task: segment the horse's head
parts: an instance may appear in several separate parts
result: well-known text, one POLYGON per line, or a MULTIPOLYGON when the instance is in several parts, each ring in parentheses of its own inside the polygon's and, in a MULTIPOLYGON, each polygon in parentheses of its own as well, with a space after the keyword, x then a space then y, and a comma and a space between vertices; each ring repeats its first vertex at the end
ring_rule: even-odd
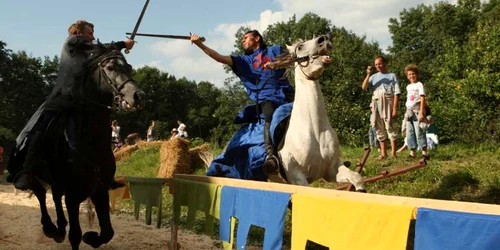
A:
POLYGON ((322 60, 322 56, 328 55, 331 51, 333 46, 329 36, 323 35, 313 39, 305 41, 300 40, 290 46, 287 46, 290 55, 293 61, 295 61, 295 66, 299 68, 306 78, 313 80, 319 78, 323 72, 324 68, 324 64, 322 60))
POLYGON ((132 67, 127 62, 123 55, 120 51, 107 48, 99 44, 95 51, 90 54, 86 67, 90 68, 90 76, 97 85, 95 89, 85 85, 86 99, 95 104, 108 107, 114 104, 119 108, 126 111, 141 109, 145 107, 145 93, 137 87, 136 83, 132 78, 132 67), (89 92, 93 92, 92 96, 88 96, 89 92))

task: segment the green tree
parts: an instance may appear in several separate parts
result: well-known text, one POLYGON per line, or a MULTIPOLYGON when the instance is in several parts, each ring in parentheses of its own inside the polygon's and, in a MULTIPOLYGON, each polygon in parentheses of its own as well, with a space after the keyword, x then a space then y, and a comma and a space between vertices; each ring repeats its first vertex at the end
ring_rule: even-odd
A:
POLYGON ((217 89, 214 85, 208 82, 199 82, 196 87, 196 92, 194 97, 191 101, 190 105, 190 109, 187 117, 190 122, 190 130, 189 137, 199 137, 205 140, 209 140, 210 134, 210 130, 218 125, 217 119, 214 119, 214 114, 217 106, 213 104, 215 100, 217 100, 221 94, 221 90, 217 89))
POLYGON ((0 143, 5 144, 12 144, 14 139, 37 108, 43 103, 50 92, 54 84, 59 61, 57 57, 50 59, 46 56, 44 60, 30 56, 25 51, 13 52, 5 48, 6 44, 0 41, 0 103, 2 106, 0 113, 1 120, 0 125, 0 143))
POLYGON ((236 77, 227 78, 216 103, 217 107, 212 117, 218 122, 217 126, 210 130, 211 135, 211 142, 220 146, 225 146, 225 144, 232 136, 241 125, 232 124, 234 119, 240 110, 248 104, 251 103, 242 84, 236 77))

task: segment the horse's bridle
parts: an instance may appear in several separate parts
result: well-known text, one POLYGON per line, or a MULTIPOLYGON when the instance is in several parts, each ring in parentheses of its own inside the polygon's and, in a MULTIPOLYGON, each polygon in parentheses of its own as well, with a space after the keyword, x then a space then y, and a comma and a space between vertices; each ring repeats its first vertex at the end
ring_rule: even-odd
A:
MULTIPOLYGON (((113 55, 106 56, 99 60, 99 62, 93 65, 92 68, 97 67, 99 68, 99 82, 100 84, 103 77, 106 83, 110 87, 113 94, 113 105, 118 109, 120 108, 123 101, 123 95, 121 91, 128 82, 132 82, 133 80, 132 78, 128 78, 128 79, 119 84, 117 83, 113 84, 113 81, 109 78, 108 74, 104 70, 104 63, 109 60, 116 59, 123 59, 123 57, 117 54, 113 55)), ((87 97, 86 99, 91 103, 108 109, 112 109, 113 107, 108 105, 102 104, 87 97)))
POLYGON ((310 65, 309 64, 314 62, 320 55, 312 55, 314 56, 308 55, 300 57, 297 57, 297 50, 300 45, 304 43, 305 42, 303 42, 296 45, 294 53, 291 57, 293 62, 297 62, 297 64, 295 67, 299 66, 300 69, 303 74, 305 75, 306 79, 314 81, 319 79, 319 77, 315 78, 313 78, 304 72, 303 68, 304 68, 310 65), (306 62, 305 63, 305 64, 302 63, 306 62))

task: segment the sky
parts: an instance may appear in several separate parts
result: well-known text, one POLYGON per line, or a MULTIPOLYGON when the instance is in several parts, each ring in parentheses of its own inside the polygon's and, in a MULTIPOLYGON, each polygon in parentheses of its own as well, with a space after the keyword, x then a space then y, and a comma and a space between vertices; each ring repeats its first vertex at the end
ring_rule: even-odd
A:
MULTIPOLYGON (((243 1, 239 0, 151 0, 137 32, 176 35, 187 35, 195 33, 206 38, 206 45, 224 55, 228 55, 234 50, 235 34, 238 29, 243 26, 258 30, 262 33, 270 24, 287 20, 294 15, 299 19, 306 13, 311 12, 328 19, 337 27, 344 27, 360 36, 366 35, 368 41, 377 41, 383 50, 392 44, 388 26, 390 18, 398 18, 401 11, 423 4, 430 5, 440 1, 437 0, 261 0, 243 1)), ((67 36, 67 28, 75 21, 82 18, 95 24, 94 36, 102 42, 119 41, 126 39, 125 33, 133 30, 145 0, 44 0, 0 0, 0 40, 7 43, 7 49, 14 51, 23 50, 35 57, 39 57, 60 55, 62 45, 67 36)), ((155 67, 178 78, 185 77, 189 80, 200 81, 208 81, 219 87, 223 86, 224 79, 230 77, 232 73, 225 73, 221 64, 216 62, 207 56, 195 45, 186 40, 167 39, 144 37, 136 37, 136 43, 130 54, 126 55, 127 60, 135 69, 146 65, 155 67)), ((457 0, 444 0, 456 5, 457 0)))

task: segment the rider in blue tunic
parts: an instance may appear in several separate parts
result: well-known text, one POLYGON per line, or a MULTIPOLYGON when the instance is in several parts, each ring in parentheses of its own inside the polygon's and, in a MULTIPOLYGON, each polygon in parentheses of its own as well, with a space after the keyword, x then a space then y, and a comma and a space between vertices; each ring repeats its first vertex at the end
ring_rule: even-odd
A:
MULTIPOLYGON (((259 31, 253 30, 245 33, 242 39, 242 44, 245 51, 245 55, 221 55, 217 52, 203 44, 198 35, 194 34, 191 35, 191 41, 206 53, 210 57, 219 62, 230 66, 235 74, 239 77, 246 89, 249 98, 254 102, 256 107, 248 107, 237 117, 236 121, 243 122, 250 122, 255 118, 255 114, 264 116, 264 132, 265 151, 267 155, 264 162, 263 168, 266 174, 277 174, 279 165, 276 155, 276 149, 273 145, 271 138, 270 131, 271 123, 274 111, 281 105, 293 101, 294 89, 284 76, 285 70, 281 69, 273 70, 269 69, 270 63, 274 61, 275 57, 286 52, 281 46, 275 45, 267 47, 259 31)), ((233 176, 228 177, 243 178, 245 176, 233 176)), ((257 177, 256 179, 263 179, 264 177, 257 177)))

